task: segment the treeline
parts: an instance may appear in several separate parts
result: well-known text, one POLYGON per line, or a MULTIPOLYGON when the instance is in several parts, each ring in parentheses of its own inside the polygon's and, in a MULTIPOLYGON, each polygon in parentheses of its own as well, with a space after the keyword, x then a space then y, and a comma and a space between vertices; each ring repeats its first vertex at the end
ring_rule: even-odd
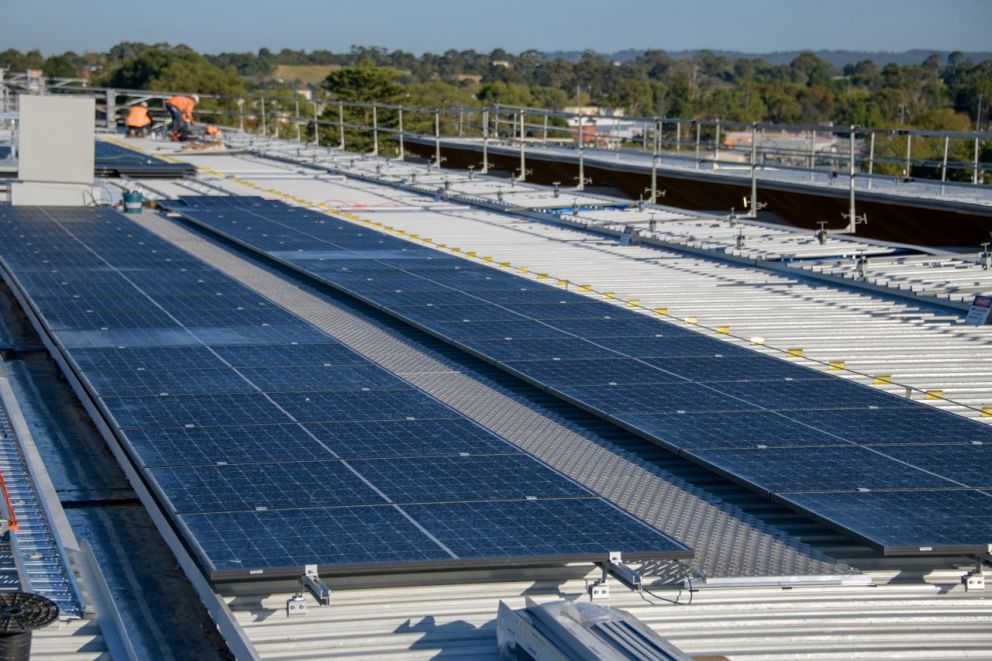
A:
MULTIPOLYGON (((909 126, 921 128, 965 130, 975 125, 981 97, 986 108, 992 101, 992 59, 976 63, 957 51, 946 58, 933 54, 918 64, 878 66, 869 59, 840 69, 807 51, 786 64, 771 64, 761 59, 729 58, 704 50, 691 58, 675 59, 662 50, 650 50, 621 63, 589 50, 576 59, 553 58, 534 49, 515 54, 498 49, 486 54, 472 50, 416 55, 404 51, 354 46, 348 53, 286 50, 202 55, 183 45, 120 43, 105 53, 66 53, 45 57, 38 51, 22 53, 13 49, 0 53, 0 66, 16 71, 35 67, 51 77, 87 76, 93 84, 121 87, 173 89, 220 94, 271 93, 295 81, 273 77, 279 65, 321 65, 337 70, 382 69, 395 88, 390 88, 392 98, 374 98, 358 89, 359 100, 398 101, 412 105, 477 102, 562 108, 569 105, 588 104, 624 108, 629 114, 754 121, 872 126, 909 126)), ((331 78, 323 86, 339 92, 331 78)))

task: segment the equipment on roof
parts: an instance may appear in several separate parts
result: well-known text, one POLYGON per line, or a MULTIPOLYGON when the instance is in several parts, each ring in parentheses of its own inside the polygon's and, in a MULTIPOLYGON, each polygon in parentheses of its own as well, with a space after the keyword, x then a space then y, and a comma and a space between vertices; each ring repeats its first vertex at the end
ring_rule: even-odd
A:
POLYGON ((573 600, 560 600, 539 605, 527 597, 525 608, 515 612, 504 601, 500 602, 497 621, 497 639, 501 654, 511 657, 531 658, 540 661, 551 661, 579 659, 617 661, 629 659, 679 661, 690 661, 691 657, 666 640, 637 618, 625 611, 595 604, 573 600))

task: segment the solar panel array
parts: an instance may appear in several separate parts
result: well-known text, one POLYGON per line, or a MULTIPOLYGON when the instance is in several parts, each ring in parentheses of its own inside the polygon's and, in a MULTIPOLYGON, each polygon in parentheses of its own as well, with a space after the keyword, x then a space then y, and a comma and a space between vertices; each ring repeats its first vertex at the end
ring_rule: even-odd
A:
POLYGON ((109 176, 113 177, 128 176, 147 178, 179 178, 196 174, 196 167, 188 163, 171 162, 130 149, 114 143, 98 140, 95 144, 95 176, 109 176))
POLYGON ((637 557, 683 557, 687 549, 259 295, 109 209, 49 209, 0 207, 0 251, 7 278, 26 295, 35 313, 117 433, 122 444, 212 577, 225 578, 301 571, 304 564, 318 563, 324 572, 380 571, 417 566, 480 566, 604 559, 611 549, 637 557))
POLYGON ((198 224, 304 272, 508 370, 542 388, 892 554, 984 551, 992 541, 992 517, 983 514, 992 502, 992 428, 916 402, 754 352, 621 307, 510 274, 319 213, 257 198, 232 198, 224 202, 191 198, 171 203, 173 208, 198 224))

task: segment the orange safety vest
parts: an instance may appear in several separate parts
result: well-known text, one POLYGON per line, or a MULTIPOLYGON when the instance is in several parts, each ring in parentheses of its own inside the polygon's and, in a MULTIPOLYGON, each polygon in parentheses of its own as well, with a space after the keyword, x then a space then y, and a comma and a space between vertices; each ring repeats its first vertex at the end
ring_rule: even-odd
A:
POLYGON ((148 126, 152 123, 148 108, 138 105, 131 107, 128 115, 125 121, 126 126, 136 128, 140 128, 148 126))
POLYGON ((218 136, 222 134, 221 130, 217 127, 213 125, 208 125, 205 130, 206 135, 218 136))
POLYGON ((183 119, 187 122, 192 122, 193 117, 192 112, 196 104, 195 100, 189 97, 177 95, 166 100, 167 103, 175 107, 181 112, 183 119))

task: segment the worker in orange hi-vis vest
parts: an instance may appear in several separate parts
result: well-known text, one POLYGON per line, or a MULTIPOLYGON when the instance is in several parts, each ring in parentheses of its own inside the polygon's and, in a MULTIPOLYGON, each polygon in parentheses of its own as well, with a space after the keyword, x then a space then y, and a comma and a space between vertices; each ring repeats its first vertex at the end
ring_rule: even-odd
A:
POLYGON ((142 102, 131 107, 125 121, 125 125, 128 130, 128 135, 144 136, 147 130, 152 125, 152 120, 149 112, 149 108, 147 102, 142 102))
POLYGON ((181 132, 186 127, 193 122, 193 118, 192 111, 199 102, 199 98, 196 94, 191 97, 176 95, 165 100, 164 105, 166 109, 170 114, 172 121, 171 129, 173 133, 181 132))

